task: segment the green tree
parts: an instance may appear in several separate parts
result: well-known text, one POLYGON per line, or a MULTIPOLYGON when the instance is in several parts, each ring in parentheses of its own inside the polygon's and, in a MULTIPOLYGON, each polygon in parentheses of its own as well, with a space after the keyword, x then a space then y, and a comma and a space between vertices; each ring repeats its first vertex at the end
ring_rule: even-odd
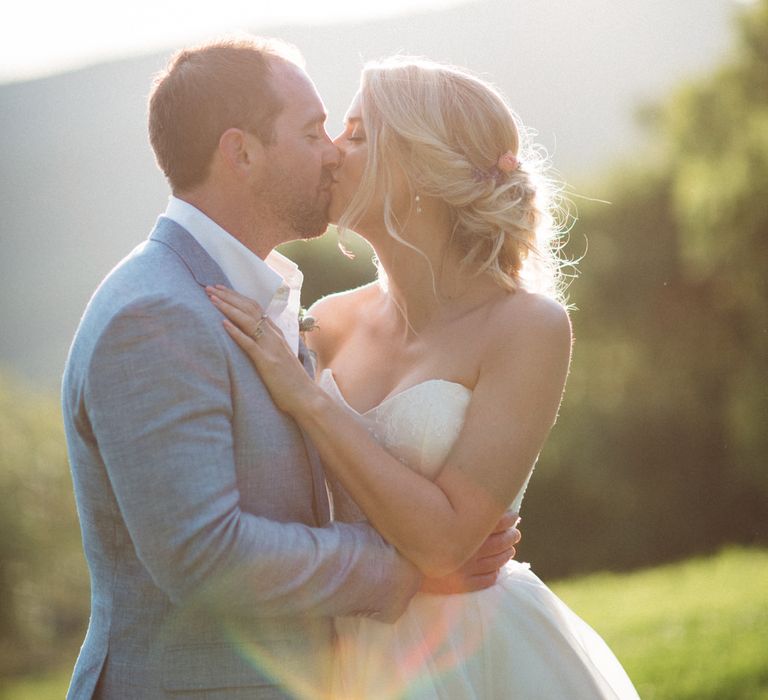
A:
POLYGON ((572 300, 580 310, 574 314, 575 358, 560 422, 542 458, 542 472, 527 504, 528 547, 545 561, 544 570, 559 574, 585 568, 635 566, 715 548, 726 541, 768 541, 768 474, 764 468, 768 454, 768 282, 768 2, 764 0, 738 19, 739 44, 731 62, 703 80, 680 88, 667 103, 652 112, 654 144, 632 165, 606 179, 610 205, 587 203, 572 234, 574 249, 589 241, 580 279, 573 285, 572 300), (579 540, 571 547, 563 547, 577 532, 579 540))

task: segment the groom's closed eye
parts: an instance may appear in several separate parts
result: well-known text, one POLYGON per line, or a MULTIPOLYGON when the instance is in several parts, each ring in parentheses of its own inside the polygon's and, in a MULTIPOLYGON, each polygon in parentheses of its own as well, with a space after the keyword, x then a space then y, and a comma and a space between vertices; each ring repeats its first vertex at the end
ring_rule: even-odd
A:
POLYGON ((315 140, 323 139, 327 137, 324 126, 327 116, 324 114, 320 114, 315 116, 303 125, 302 130, 307 138, 315 140))

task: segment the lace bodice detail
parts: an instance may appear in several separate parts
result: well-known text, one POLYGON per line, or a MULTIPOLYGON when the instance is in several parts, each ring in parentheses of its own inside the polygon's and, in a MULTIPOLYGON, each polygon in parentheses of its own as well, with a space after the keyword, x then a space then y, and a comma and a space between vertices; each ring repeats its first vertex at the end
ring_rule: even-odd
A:
MULTIPOLYGON (((355 413, 375 439, 391 454, 400 461, 429 479, 436 478, 463 426, 472 391, 459 383, 440 379, 432 379, 424 381, 386 398, 378 405, 362 414, 353 410, 341 393, 330 369, 324 369, 319 378, 319 384, 326 392, 355 413)), ((329 480, 334 501, 335 518, 339 520, 363 520, 364 516, 338 482, 329 474, 329 480)), ((513 504, 518 510, 527 482, 513 504)))

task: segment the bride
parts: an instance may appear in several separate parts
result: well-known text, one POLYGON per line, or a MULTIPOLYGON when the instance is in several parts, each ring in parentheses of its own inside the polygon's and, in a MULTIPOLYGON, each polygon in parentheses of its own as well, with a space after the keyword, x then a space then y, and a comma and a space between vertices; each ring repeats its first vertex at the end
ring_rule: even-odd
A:
MULTIPOLYGON (((221 287, 207 290, 226 317, 226 329, 253 360, 278 405, 299 423, 318 447, 332 481, 338 520, 367 519, 426 575, 439 577, 455 570, 470 557, 511 504, 517 510, 538 455, 557 414, 570 360, 571 328, 560 298, 550 192, 518 120, 494 88, 463 70, 401 56, 365 67, 359 91, 347 113, 345 130, 334 142, 344 155, 333 188, 331 219, 365 237, 375 249, 380 271, 378 282, 322 299, 310 309, 318 325, 306 340, 317 356, 319 383, 307 376, 277 330, 253 301, 221 287)), ((393 626, 365 618, 339 618, 336 697, 365 699, 634 698, 638 697, 621 665, 599 636, 559 600, 525 565, 511 561, 491 589, 453 596, 418 594, 393 626)))

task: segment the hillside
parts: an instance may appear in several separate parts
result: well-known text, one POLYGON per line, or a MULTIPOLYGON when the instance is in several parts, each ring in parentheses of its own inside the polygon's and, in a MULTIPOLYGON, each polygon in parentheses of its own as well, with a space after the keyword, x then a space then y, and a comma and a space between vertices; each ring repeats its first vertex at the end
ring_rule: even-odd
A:
MULTIPOLYGON (((282 36, 300 46, 330 112, 329 132, 336 133, 364 60, 396 52, 416 53, 465 65, 497 82, 526 122, 535 127, 567 181, 576 182, 619 158, 627 158, 644 143, 632 119, 637 106, 657 98, 680 79, 712 66, 725 52, 731 3, 727 0, 694 0, 611 3, 607 0, 533 2, 529 0, 481 0, 435 13, 363 24, 338 26, 254 28, 262 33, 282 36)), ((67 347, 83 307, 99 279, 149 231, 168 194, 164 181, 155 167, 145 134, 145 99, 152 73, 164 66, 166 54, 127 59, 35 81, 0 86, 0 229, 4 250, 0 267, 0 293, 5 300, 0 347, 0 363, 49 389, 57 386, 67 347)))

